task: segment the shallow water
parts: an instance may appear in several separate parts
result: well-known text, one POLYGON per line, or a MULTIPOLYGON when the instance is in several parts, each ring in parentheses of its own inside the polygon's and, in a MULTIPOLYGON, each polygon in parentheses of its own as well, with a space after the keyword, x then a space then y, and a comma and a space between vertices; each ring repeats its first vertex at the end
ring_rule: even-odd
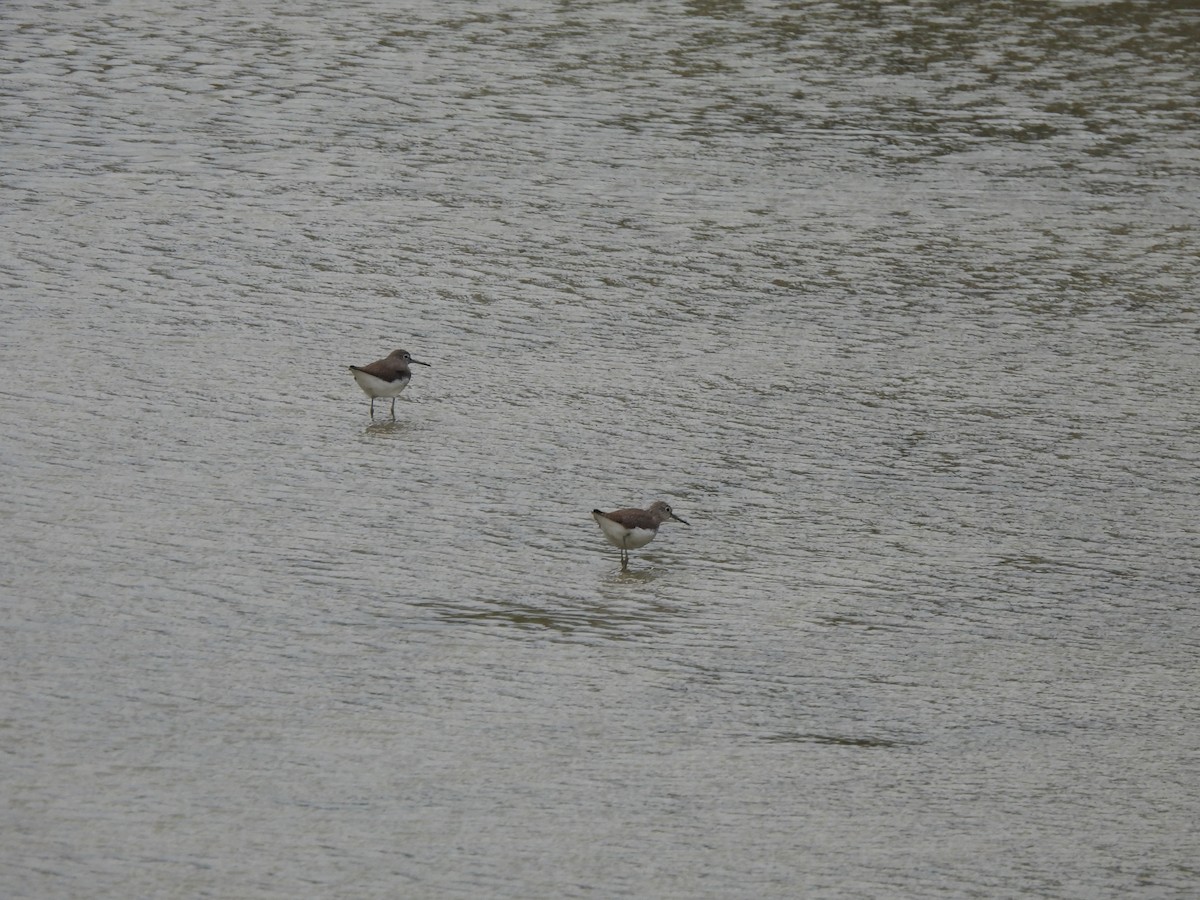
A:
POLYGON ((0 885, 5 897, 412 897, 1187 896, 1197 888, 1200 537, 1197 528, 1200 153, 1196 141, 1200 15, 1187 4, 518 3, 169 4, 13 4, 0 8, 4 158, 0 211, 0 420, 5 813, 0 885), (588 511, 667 499, 691 526, 669 523, 623 574, 588 511), (402 346, 424 361, 390 419, 376 418, 346 370, 402 346))

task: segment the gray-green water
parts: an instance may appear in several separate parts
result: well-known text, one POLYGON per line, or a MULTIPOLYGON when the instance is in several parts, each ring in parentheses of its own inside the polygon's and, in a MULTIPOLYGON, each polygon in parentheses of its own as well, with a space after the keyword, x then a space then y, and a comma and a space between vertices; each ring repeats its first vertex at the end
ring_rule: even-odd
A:
POLYGON ((0 893, 15 897, 425 898, 1184 897, 1200 891, 1200 665, 1198 482, 1200 383, 1200 11, 1184 3, 354 3, 11 2, 0 8, 0 373, 3 813, 0 893), (623 575, 588 511, 666 498, 692 526, 670 524, 623 575), (391 422, 376 422, 346 369, 402 345, 424 360, 391 422))

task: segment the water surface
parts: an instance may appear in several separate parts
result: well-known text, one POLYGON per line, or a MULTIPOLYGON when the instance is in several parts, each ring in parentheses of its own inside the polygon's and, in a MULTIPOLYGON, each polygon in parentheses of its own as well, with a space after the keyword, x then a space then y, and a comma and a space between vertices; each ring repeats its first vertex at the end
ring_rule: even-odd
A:
POLYGON ((0 10, 2 128, 0 366, 5 835, 0 884, 6 897, 1067 897, 1188 896, 1197 889, 1200 535, 1196 532, 1200 161, 1196 138, 1200 15, 1187 4, 1019 3, 377 3, 54 4, 16 0, 0 10), (682 514, 622 572, 588 512, 659 499, 682 514), (377 417, 346 371, 401 346, 423 360, 392 421, 377 417))

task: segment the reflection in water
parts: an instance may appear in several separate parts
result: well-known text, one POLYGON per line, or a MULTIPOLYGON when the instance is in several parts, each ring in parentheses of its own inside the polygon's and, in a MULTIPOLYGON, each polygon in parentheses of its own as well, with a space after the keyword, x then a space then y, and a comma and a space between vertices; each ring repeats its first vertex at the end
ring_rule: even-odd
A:
POLYGON ((411 424, 400 420, 393 421, 389 421, 383 422, 377 422, 367 425, 363 430, 363 434, 393 434, 402 432, 412 428, 411 424))
POLYGON ((662 576, 666 572, 662 567, 650 565, 635 566, 631 564, 630 568, 622 570, 618 568, 610 577, 611 582, 627 584, 651 584, 662 576))
POLYGON ((413 605, 431 610, 440 620, 462 624, 494 624, 535 632, 549 631, 565 637, 600 637, 605 639, 625 641, 652 634, 664 634, 670 630, 671 620, 679 616, 679 611, 660 603, 632 601, 619 605, 603 606, 593 605, 586 608, 543 607, 517 602, 493 601, 477 601, 460 607, 441 603, 420 602, 413 605))
POLYGON ((872 749, 890 749, 900 747, 909 746, 910 742, 879 738, 868 738, 839 735, 791 733, 780 733, 761 737, 761 740, 767 743, 791 743, 828 745, 855 748, 872 749))

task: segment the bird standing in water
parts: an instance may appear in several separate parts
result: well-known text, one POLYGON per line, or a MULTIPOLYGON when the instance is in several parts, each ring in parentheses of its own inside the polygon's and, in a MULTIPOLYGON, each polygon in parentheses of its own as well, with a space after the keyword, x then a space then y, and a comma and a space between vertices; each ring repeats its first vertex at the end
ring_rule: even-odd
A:
POLYGON ((374 419, 374 400, 378 397, 391 397, 391 416, 395 419, 395 399, 407 386, 411 379, 410 364, 416 364, 429 366, 430 364, 414 359, 408 351, 399 348, 384 358, 361 367, 352 365, 348 368, 362 390, 371 398, 371 418, 374 419))
POLYGON ((624 572, 628 567, 628 550, 639 548, 649 543, 657 534, 658 526, 671 519, 687 524, 685 520, 675 514, 667 503, 661 500, 653 502, 647 509, 625 508, 606 513, 598 509, 592 510, 592 515, 610 543, 619 548, 621 552, 621 567, 624 572))

